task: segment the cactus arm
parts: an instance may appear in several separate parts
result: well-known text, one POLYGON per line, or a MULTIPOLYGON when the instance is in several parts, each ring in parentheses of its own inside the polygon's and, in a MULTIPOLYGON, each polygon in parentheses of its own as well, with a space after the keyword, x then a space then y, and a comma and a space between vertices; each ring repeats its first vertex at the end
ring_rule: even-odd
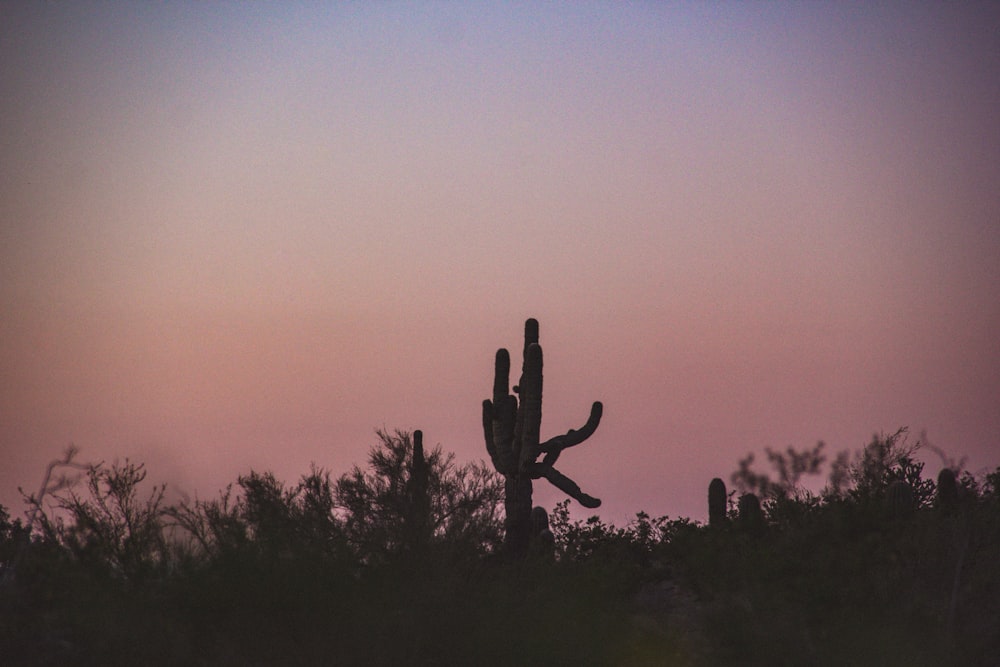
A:
POLYGON ((483 402, 483 427, 487 450, 496 469, 502 474, 508 474, 514 471, 516 460, 514 453, 514 434, 517 409, 517 398, 509 393, 509 381, 510 359, 508 351, 502 348, 497 351, 495 358, 495 371, 492 402, 488 399, 483 402))
POLYGON ((499 434, 500 442, 504 443, 504 447, 511 449, 514 437, 515 426, 518 409, 518 401, 516 397, 512 395, 507 395, 498 407, 498 416, 500 427, 499 434))
POLYGON ((539 324, 537 320, 533 318, 528 318, 525 323, 525 353, 531 344, 538 344, 539 340, 539 324))
POLYGON ((499 404, 501 397, 505 397, 510 394, 508 388, 509 384, 510 358, 509 353, 504 347, 497 350, 495 357, 495 372, 493 390, 493 399, 495 404, 499 404))
MULTIPOLYGON (((541 444, 538 448, 538 453, 553 454, 557 457, 562 450, 580 444, 590 437, 596 430, 602 417, 603 407, 601 402, 594 402, 588 419, 584 426, 577 430, 570 429, 566 434, 554 437, 541 444)), ((546 461, 554 464, 555 458, 550 459, 547 455, 546 461)))
POLYGON ((484 434, 484 438, 487 450, 495 468, 500 469, 501 467, 499 455, 494 439, 493 421, 494 419, 494 407, 492 401, 485 399, 482 404, 482 419, 484 434))
POLYGON ((543 463, 532 465, 529 472, 533 479, 544 478, 585 507, 593 509, 601 506, 601 501, 582 492, 581 488, 574 481, 551 466, 543 463))
POLYGON ((486 400, 483 404, 483 425, 487 448, 496 469, 502 474, 512 474, 516 468, 517 460, 514 454, 514 427, 517 410, 517 399, 513 396, 506 396, 498 405, 486 400))

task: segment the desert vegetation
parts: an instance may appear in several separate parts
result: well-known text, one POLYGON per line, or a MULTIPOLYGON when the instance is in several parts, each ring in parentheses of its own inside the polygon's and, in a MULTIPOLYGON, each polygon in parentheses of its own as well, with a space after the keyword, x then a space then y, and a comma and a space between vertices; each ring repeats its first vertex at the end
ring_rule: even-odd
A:
POLYGON ((161 487, 147 488, 142 463, 80 464, 73 450, 52 465, 39 492, 26 494, 24 518, 0 511, 0 644, 5 665, 120 664, 141 665, 514 664, 663 665, 990 665, 1000 652, 1000 469, 981 478, 946 467, 936 479, 927 479, 904 430, 874 438, 861 452, 835 457, 822 492, 805 491, 801 478, 826 469, 823 448, 769 453, 769 470, 756 472, 748 456, 728 479, 707 482, 710 523, 640 513, 623 528, 598 519, 571 520, 568 500, 534 515, 533 547, 518 557, 503 549, 503 478, 481 462, 461 465, 439 447, 425 452, 419 432, 379 432, 367 462, 337 477, 315 466, 293 485, 253 470, 211 499, 167 505, 161 487))
POLYGON ((23 519, 0 507, 0 658, 4 665, 828 665, 996 665, 1000 640, 1000 470, 977 477, 953 463, 929 480, 905 429, 875 437, 857 453, 842 452, 828 463, 823 443, 803 450, 766 451, 766 470, 757 469, 750 453, 729 477, 706 480, 708 522, 639 513, 619 528, 596 517, 573 521, 568 499, 548 509, 532 505, 532 482, 544 478, 586 509, 601 504, 553 466, 564 449, 583 443, 599 425, 603 405, 595 402, 583 427, 540 442, 542 363, 537 321, 527 321, 521 379, 509 393, 510 354, 497 352, 492 397, 483 402, 484 440, 491 462, 460 463, 439 447, 426 448, 421 431, 379 431, 366 463, 338 476, 315 466, 290 485, 269 472, 249 471, 213 498, 168 504, 163 486, 149 488, 142 462, 81 463, 74 448, 47 467, 37 493, 24 493, 23 519), (821 490, 805 480, 826 476, 821 490))

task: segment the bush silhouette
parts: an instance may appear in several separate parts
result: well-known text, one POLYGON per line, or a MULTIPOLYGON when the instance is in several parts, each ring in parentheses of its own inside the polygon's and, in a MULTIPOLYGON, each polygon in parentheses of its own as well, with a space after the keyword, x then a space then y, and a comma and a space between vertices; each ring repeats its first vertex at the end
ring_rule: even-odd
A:
MULTIPOLYGON (((551 546, 537 556, 514 561, 496 556, 501 544, 501 480, 482 464, 458 465, 438 447, 417 455, 416 434, 379 432, 367 464, 337 478, 316 466, 291 486, 267 472, 249 472, 211 500, 165 507, 161 488, 145 489, 145 468, 139 463, 85 466, 76 485, 46 476, 45 493, 27 497, 30 521, 14 520, 0 507, 0 654, 4 665, 92 664, 317 665, 471 664, 702 665, 993 665, 1000 650, 1000 584, 995 566, 1000 558, 1000 469, 985 476, 955 475, 956 491, 924 479, 900 433, 874 438, 863 451, 834 459, 827 487, 818 495, 802 489, 797 476, 820 470, 816 448, 768 457, 773 471, 763 474, 740 462, 735 478, 758 485, 742 493, 760 493, 760 530, 747 530, 732 516, 710 527, 685 518, 652 517, 641 511, 622 528, 595 517, 573 520, 566 500, 547 512, 551 546), (885 511, 895 485, 913 490, 909 512, 900 519, 885 511), (960 498, 944 507, 938 496, 960 498)), ((535 528, 546 534, 540 507, 535 528)))
MULTIPOLYGON (((377 433, 380 442, 370 451, 367 471, 356 466, 337 480, 334 489, 335 502, 343 519, 345 534, 361 560, 367 562, 397 555, 412 541, 408 532, 418 510, 411 495, 414 442, 413 434, 397 430, 392 434, 380 429, 377 433)), ((492 553, 502 538, 502 519, 500 508, 503 496, 503 483, 501 477, 480 462, 457 466, 453 454, 445 454, 438 446, 424 455, 427 513, 426 538, 439 544, 476 553, 492 553)))

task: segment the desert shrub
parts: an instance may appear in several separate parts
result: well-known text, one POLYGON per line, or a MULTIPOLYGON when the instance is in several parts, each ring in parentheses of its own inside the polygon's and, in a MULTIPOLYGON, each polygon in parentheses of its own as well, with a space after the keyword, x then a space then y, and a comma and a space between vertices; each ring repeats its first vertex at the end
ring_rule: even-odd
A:
POLYGON ((955 476, 959 501, 945 506, 931 502, 936 483, 924 479, 900 433, 877 437, 860 453, 835 457, 827 490, 817 494, 803 490, 801 480, 823 464, 822 449, 769 453, 770 472, 742 478, 765 496, 767 529, 752 532, 734 520, 710 528, 688 519, 653 518, 641 511, 622 528, 599 519, 571 520, 566 500, 549 514, 556 557, 529 557, 516 563, 497 556, 501 486, 493 474, 473 466, 459 467, 438 448, 428 454, 429 535, 425 550, 414 549, 407 523, 414 509, 411 435, 382 433, 366 467, 336 478, 315 466, 293 486, 268 473, 249 472, 213 499, 164 508, 161 488, 142 493, 145 471, 141 465, 83 466, 79 482, 54 475, 72 456, 51 465, 40 493, 29 497, 27 524, 0 512, 0 651, 4 664, 383 665, 404 664, 991 665, 1000 650, 1000 584, 995 567, 1000 558, 1000 469, 979 478, 961 471, 955 476), (887 488, 902 479, 915 490, 913 511, 895 517, 882 510, 887 488))
MULTIPOLYGON (((369 452, 368 470, 356 466, 337 480, 333 495, 342 517, 347 538, 362 561, 369 562, 401 553, 405 549, 415 508, 410 496, 413 449, 412 434, 398 430, 391 434, 381 430, 377 432, 380 441, 369 452)), ((426 453, 429 520, 428 533, 436 544, 474 553, 491 553, 502 539, 501 505, 503 496, 503 479, 480 461, 460 466, 455 463, 453 454, 445 454, 439 446, 426 453)))
POLYGON ((820 447, 802 452, 768 453, 776 476, 751 471, 752 456, 742 460, 733 480, 766 495, 768 531, 750 537, 731 524, 720 530, 697 530, 667 551, 672 565, 702 602, 705 631, 711 639, 711 664, 857 664, 906 665, 989 664, 1000 643, 1000 631, 979 619, 998 617, 998 576, 984 564, 995 563, 999 555, 996 525, 999 516, 991 502, 989 475, 982 481, 965 472, 958 475, 959 493, 966 501, 948 512, 934 505, 935 481, 922 478, 923 464, 913 458, 921 443, 908 444, 905 429, 875 437, 856 455, 841 454, 834 460, 828 485, 819 495, 800 489, 795 475, 820 471, 820 447), (903 484, 911 496, 911 512, 888 512, 887 493, 903 484))
POLYGON ((0 583, 13 576, 13 568, 18 557, 22 552, 29 540, 30 530, 20 519, 11 520, 9 512, 4 506, 0 504, 0 583))
POLYGON ((302 559, 344 558, 346 551, 346 540, 342 523, 336 518, 332 483, 329 473, 314 466, 295 486, 287 487, 271 473, 251 472, 238 478, 236 490, 231 484, 213 500, 182 504, 168 510, 176 525, 184 530, 189 542, 189 549, 212 559, 248 559, 271 565, 279 560, 302 559))
POLYGON ((109 466, 100 463, 87 467, 83 491, 74 484, 49 494, 52 503, 45 507, 41 500, 30 496, 26 500, 34 511, 34 519, 42 535, 60 545, 79 562, 126 580, 132 581, 162 572, 167 560, 167 548, 164 530, 163 485, 154 487, 145 498, 140 497, 139 487, 147 475, 143 464, 134 464, 127 459, 122 463, 115 462, 109 466))

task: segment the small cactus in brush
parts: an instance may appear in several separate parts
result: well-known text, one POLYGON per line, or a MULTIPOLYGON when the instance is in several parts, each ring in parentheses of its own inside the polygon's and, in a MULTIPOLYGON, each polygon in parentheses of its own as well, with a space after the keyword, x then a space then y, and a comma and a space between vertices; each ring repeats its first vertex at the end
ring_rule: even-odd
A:
POLYGON ((896 480, 889 485, 886 491, 885 502, 885 507, 887 512, 890 517, 903 517, 909 514, 913 510, 914 500, 913 490, 908 483, 902 480, 896 480))
POLYGON ((709 514, 709 525, 712 527, 720 527, 725 524, 727 511, 727 492, 725 484, 723 480, 719 478, 715 478, 710 481, 708 492, 709 514))
POLYGON ((946 512, 954 511, 958 504, 959 496, 959 489, 955 473, 951 468, 945 468, 940 471, 937 480, 937 506, 946 512))
POLYGON ((535 506, 531 512, 532 534, 531 547, 532 553, 547 559, 553 558, 555 551, 555 543, 554 536, 549 526, 549 519, 547 511, 542 506, 535 506))
POLYGON ((412 435, 413 448, 409 468, 409 476, 406 491, 407 511, 405 516, 408 547, 413 548, 418 548, 422 546, 430 539, 431 528, 429 484, 429 465, 424 453, 422 437, 422 431, 416 429, 412 435))
POLYGON ((575 482, 557 470, 554 465, 564 449, 580 444, 594 433, 602 416, 602 403, 594 402, 587 422, 578 430, 572 430, 540 443, 540 428, 542 412, 542 349, 539 343, 539 329, 537 320, 530 319, 525 322, 525 330, 522 372, 519 383, 509 393, 510 355, 506 349, 498 350, 495 357, 493 396, 483 402, 482 417, 486 447, 495 468, 505 479, 506 547, 511 556, 520 557, 526 553, 531 539, 532 479, 544 478, 585 507, 594 509, 600 505, 600 500, 585 494, 575 482))

